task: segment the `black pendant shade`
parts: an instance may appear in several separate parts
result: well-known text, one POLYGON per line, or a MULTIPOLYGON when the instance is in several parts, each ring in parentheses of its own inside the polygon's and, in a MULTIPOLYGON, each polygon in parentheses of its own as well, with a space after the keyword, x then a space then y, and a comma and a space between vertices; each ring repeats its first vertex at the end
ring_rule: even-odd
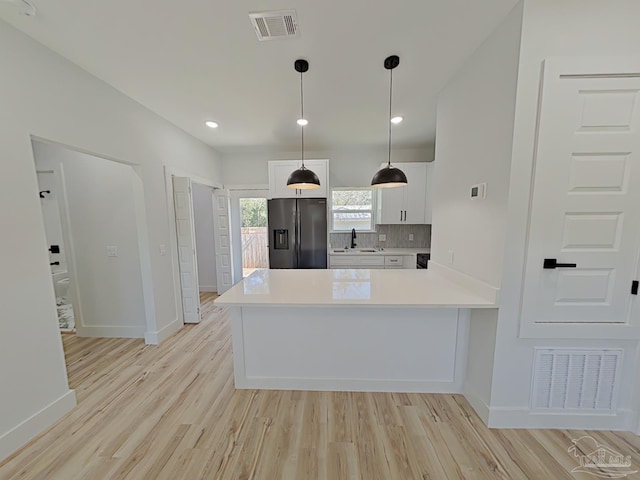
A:
POLYGON ((371 186, 378 188, 388 188, 404 186, 408 184, 407 178, 403 171, 391 165, 391 129, 392 125, 391 121, 392 111, 392 97, 393 75, 393 71, 399 64, 400 58, 394 55, 386 58, 384 62, 384 66, 390 73, 389 105, 388 132, 388 164, 377 172, 374 176, 371 182, 371 186))
POLYGON ((403 171, 390 165, 387 165, 375 174, 371 182, 372 186, 380 188, 387 188, 405 186, 408 184, 407 178, 403 171))
MULTIPOLYGON (((312 171, 306 168, 304 164, 304 125, 301 125, 301 155, 302 163, 300 168, 291 173, 287 181, 287 187, 293 189, 316 189, 320 188, 320 181, 318 176, 312 171)), ((303 59, 299 59, 294 62, 294 69, 300 73, 301 112, 301 119, 304 119, 304 108, 303 85, 302 77, 304 72, 308 71, 309 65, 307 61, 303 59)))
POLYGON ((289 188, 302 189, 316 189, 320 187, 320 181, 317 175, 312 171, 308 169, 304 166, 302 166, 290 174, 287 181, 287 185, 289 188))

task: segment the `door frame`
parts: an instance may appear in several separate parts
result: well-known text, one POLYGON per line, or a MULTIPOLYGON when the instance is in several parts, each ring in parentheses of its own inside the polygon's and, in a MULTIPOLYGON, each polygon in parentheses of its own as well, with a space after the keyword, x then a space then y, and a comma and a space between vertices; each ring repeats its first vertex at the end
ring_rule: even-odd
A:
MULTIPOLYGON (((171 260, 174 294, 176 313, 176 319, 182 327, 185 325, 184 318, 179 266, 178 251, 176 233, 175 207, 174 203, 173 184, 172 176, 183 177, 188 177, 192 183, 196 183, 208 186, 214 189, 222 189, 223 185, 210 178, 202 177, 180 169, 166 165, 164 165, 165 182, 165 186, 169 224, 169 253, 171 260)), ((192 193, 190 195, 192 199, 192 193)))
POLYGON ((243 279, 242 251, 241 238, 241 222, 239 198, 261 198, 270 199, 268 184, 257 184, 255 185, 234 185, 225 187, 229 190, 230 202, 230 222, 232 245, 232 269, 234 274, 234 278, 238 281, 243 279))
MULTIPOLYGON (((33 162, 35 172, 37 170, 36 157, 33 147, 34 142, 53 145, 74 152, 82 153, 100 159, 114 162, 130 167, 132 171, 131 175, 137 231, 139 256, 145 317, 145 343, 150 344, 155 343, 149 341, 149 335, 157 330, 157 324, 151 263, 151 256, 148 232, 148 227, 144 191, 144 186, 141 175, 142 167, 138 164, 124 161, 84 149, 30 134, 30 143, 33 162)), ((59 170, 54 171, 54 180, 58 186, 60 193, 58 197, 61 220, 61 224, 67 264, 67 271, 70 281, 69 292, 74 310, 75 329, 78 336, 96 336, 87 334, 83 319, 82 304, 77 279, 76 260, 71 229, 71 223, 64 170, 64 166, 60 163, 59 170)))

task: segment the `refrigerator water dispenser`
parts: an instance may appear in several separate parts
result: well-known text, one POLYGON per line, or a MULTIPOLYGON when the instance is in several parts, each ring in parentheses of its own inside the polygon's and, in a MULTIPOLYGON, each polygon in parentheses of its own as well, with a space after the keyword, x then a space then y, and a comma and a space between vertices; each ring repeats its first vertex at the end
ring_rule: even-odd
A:
POLYGON ((273 245, 274 245, 274 249, 278 250, 283 249, 285 250, 289 248, 289 233, 288 229, 275 229, 273 232, 274 236, 273 245))

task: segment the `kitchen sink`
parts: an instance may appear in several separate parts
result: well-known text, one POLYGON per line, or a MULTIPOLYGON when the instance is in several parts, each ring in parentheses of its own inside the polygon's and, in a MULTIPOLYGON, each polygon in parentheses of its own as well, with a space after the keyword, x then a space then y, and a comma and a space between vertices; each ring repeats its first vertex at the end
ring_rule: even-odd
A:
POLYGON ((375 249, 355 249, 358 251, 362 253, 374 253, 378 251, 375 249))

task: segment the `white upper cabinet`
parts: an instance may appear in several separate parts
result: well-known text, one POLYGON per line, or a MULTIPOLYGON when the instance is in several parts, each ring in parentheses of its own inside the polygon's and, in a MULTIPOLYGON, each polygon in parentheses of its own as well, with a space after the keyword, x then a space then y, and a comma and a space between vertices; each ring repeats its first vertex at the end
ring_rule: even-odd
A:
MULTIPOLYGON (((393 166, 402 170, 407 177, 408 185, 404 187, 386 188, 379 189, 378 193, 377 216, 377 224, 425 224, 431 222, 430 205, 427 205, 427 175, 429 164, 425 162, 417 162, 415 163, 394 163, 393 166)), ((383 164, 381 168, 387 165, 383 164)))
POLYGON ((305 160, 305 167, 314 172, 318 177, 320 181, 320 188, 304 190, 298 189, 291 189, 287 187, 287 179, 294 170, 300 168, 301 160, 279 160, 275 161, 269 161, 269 192, 271 198, 326 198, 329 190, 328 182, 329 176, 328 174, 329 160, 305 160))

